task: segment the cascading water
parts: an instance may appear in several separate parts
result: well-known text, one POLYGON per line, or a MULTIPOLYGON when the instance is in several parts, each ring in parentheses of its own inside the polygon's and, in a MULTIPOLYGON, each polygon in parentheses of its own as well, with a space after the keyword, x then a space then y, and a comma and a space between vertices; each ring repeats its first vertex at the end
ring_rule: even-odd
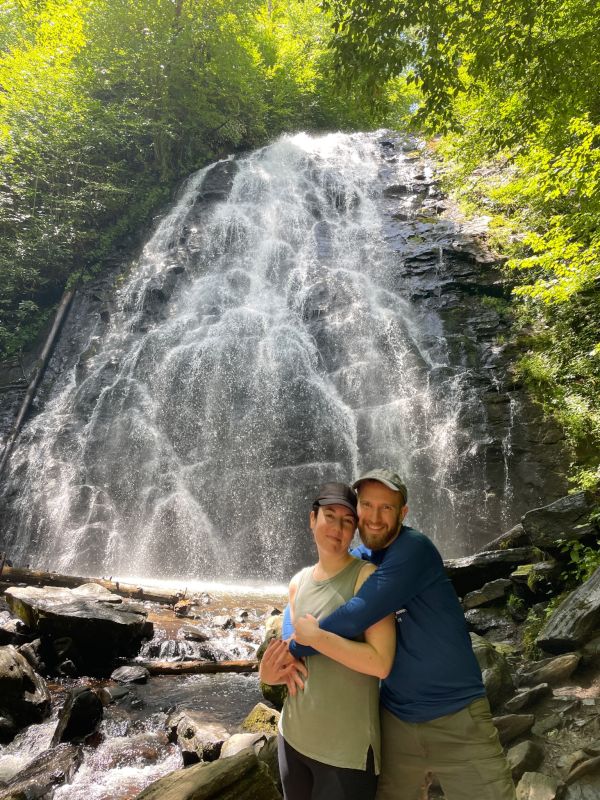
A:
POLYGON ((460 423, 469 395, 464 369, 450 366, 439 319, 414 313, 397 276, 398 253, 390 248, 382 214, 382 169, 409 184, 416 166, 401 150, 393 166, 384 165, 378 135, 330 135, 317 138, 302 134, 288 137, 245 158, 220 162, 190 178, 171 212, 160 222, 136 267, 117 292, 109 323, 91 332, 86 351, 64 371, 43 411, 30 421, 12 455, 5 493, 4 547, 15 562, 72 573, 173 578, 284 579, 311 558, 307 517, 314 490, 324 480, 350 480, 367 468, 383 464, 398 469, 409 485, 410 522, 430 534, 446 555, 460 555, 472 546, 464 527, 477 528, 477 514, 485 514, 486 483, 475 455, 468 464, 469 486, 458 491, 469 450, 468 433, 460 423))

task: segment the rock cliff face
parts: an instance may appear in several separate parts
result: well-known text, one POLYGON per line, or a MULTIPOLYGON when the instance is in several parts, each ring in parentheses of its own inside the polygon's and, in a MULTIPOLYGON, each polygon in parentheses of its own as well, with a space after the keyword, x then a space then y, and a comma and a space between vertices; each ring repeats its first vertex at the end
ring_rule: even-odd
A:
MULTIPOLYGON (((218 292, 210 283, 195 312, 203 314, 199 336, 212 329, 213 337, 196 344, 203 352, 193 364, 181 364, 165 350, 167 338, 182 352, 174 337, 190 323, 187 317, 175 323, 173 317, 210 266, 211 244, 202 241, 221 202, 229 197, 240 168, 235 160, 212 167, 164 243, 159 270, 145 281, 139 292, 117 293, 114 275, 107 275, 79 289, 34 405, 33 415, 44 412, 58 387, 73 386, 72 396, 58 420, 55 440, 44 449, 54 465, 25 480, 29 466, 23 449, 0 499, 0 517, 6 531, 0 545, 13 552, 16 542, 31 537, 23 552, 35 563, 50 567, 40 549, 50 539, 30 521, 14 524, 24 482, 40 487, 46 478, 63 483, 63 468, 72 456, 87 458, 69 471, 69 515, 55 513, 62 526, 76 533, 80 561, 59 563, 61 571, 116 572, 121 564, 102 564, 109 548, 131 563, 132 528, 137 525, 162 543, 166 532, 187 525, 190 539, 173 545, 174 558, 186 564, 201 519, 209 541, 230 522, 206 476, 219 461, 235 491, 259 468, 278 480, 289 472, 288 486, 313 485, 330 469, 342 478, 376 463, 411 462, 411 522, 422 525, 448 557, 471 553, 516 522, 525 511, 564 495, 567 458, 561 433, 551 421, 544 419, 510 371, 518 352, 514 334, 501 305, 509 290, 502 280, 499 261, 485 247, 485 220, 463 221, 437 188, 433 168, 417 141, 398 136, 378 140, 378 181, 361 197, 318 159, 302 173, 303 211, 309 215, 318 270, 299 292, 290 279, 286 285, 296 327, 315 350, 316 376, 301 374, 308 357, 299 345, 294 363, 278 364, 282 343, 268 343, 278 384, 272 392, 248 396, 258 373, 244 340, 257 337, 259 313, 255 314, 251 332, 240 329, 238 345, 222 345, 223 355, 207 356, 216 328, 237 302, 242 314, 257 276, 231 263, 241 255, 229 241, 214 243, 224 284, 218 292), (353 323, 351 314, 358 278, 342 281, 351 250, 332 268, 330 261, 339 257, 340 235, 333 228, 354 225, 367 195, 381 217, 380 242, 356 245, 365 251, 365 281, 379 282, 369 302, 377 305, 377 331, 362 304, 353 323), (341 428, 315 424, 315 380, 330 381, 345 405, 341 428), (245 383, 235 386, 226 378, 219 402, 232 404, 203 416, 187 400, 211 396, 215 387, 209 372, 218 363, 223 371, 237 362, 245 383), (145 417, 163 376, 129 390, 143 370, 170 360, 174 363, 168 414, 163 400, 145 417), (359 385, 347 362, 363 345, 367 333, 378 350, 359 385), (238 432, 240 452, 228 467, 222 456, 236 439, 210 444, 226 421, 246 420, 238 432), (412 405, 407 391, 395 418, 391 411, 404 370, 405 385, 420 377, 429 391, 412 405), (112 441, 114 426, 107 417, 112 396, 134 443, 124 448, 112 441), (126 355, 113 345, 116 318, 133 350, 126 355), (120 475, 105 462, 107 441, 119 471, 139 460, 138 473, 120 475), (387 253, 382 267, 367 263, 370 250, 387 253), (306 392, 306 410, 282 409, 291 398, 298 404, 306 392), (337 331, 361 329, 353 343, 337 331), (114 530, 128 531, 127 546, 121 547, 114 530), (401 354, 393 336, 403 321, 401 354), (139 520, 126 517, 132 507, 139 507, 139 520), (172 475, 173 461, 186 472, 172 475), (84 444, 81 437, 86 426, 92 431, 84 444), (274 432, 263 429, 267 417, 274 432), (334 224, 330 213, 343 214, 334 224), (256 428, 259 445, 250 438, 256 428), (158 420, 164 429, 150 428, 158 420)), ((260 488, 237 500, 246 512, 228 535, 232 553, 237 551, 235 536, 254 521, 261 530, 281 526, 281 519, 262 519, 260 506, 271 502, 260 488)), ((310 542, 304 534, 290 544, 289 563, 272 566, 280 578, 305 561, 310 542)), ((0 396, 0 433, 4 434, 18 399, 19 388, 0 396)), ((275 270, 294 272, 293 253, 282 243, 268 278, 276 283, 275 270)), ((288 499, 293 512, 283 521, 297 529, 304 514, 305 492, 288 499)), ((146 575, 162 566, 162 553, 143 546, 146 575)), ((255 538, 257 574, 273 547, 255 538)), ((20 448, 33 447, 44 433, 31 427, 22 436, 20 448)), ((193 551, 207 556, 192 567, 197 573, 216 560, 204 547, 193 551)), ((341 413, 329 396, 320 411, 327 417, 341 413)), ((241 235, 234 226, 226 236, 241 235)), ((45 526, 50 515, 38 513, 45 526)))

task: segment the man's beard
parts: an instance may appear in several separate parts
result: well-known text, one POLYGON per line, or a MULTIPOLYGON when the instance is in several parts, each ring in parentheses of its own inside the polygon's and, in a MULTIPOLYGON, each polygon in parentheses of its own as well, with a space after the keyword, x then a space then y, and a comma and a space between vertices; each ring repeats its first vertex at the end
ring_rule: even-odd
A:
POLYGON ((401 526, 401 522, 399 522, 397 528, 394 530, 392 529, 385 534, 381 534, 377 535, 373 534, 369 534, 365 529, 364 533, 359 524, 359 532, 361 540, 366 547, 373 551, 378 551, 387 547, 397 536, 401 526))

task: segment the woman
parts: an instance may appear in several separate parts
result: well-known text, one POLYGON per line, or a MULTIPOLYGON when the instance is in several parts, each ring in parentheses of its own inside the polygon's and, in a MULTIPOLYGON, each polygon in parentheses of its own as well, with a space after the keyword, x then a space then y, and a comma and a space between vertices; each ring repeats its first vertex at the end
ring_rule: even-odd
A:
MULTIPOLYGON (((319 646, 321 652, 335 654, 335 661, 322 655, 307 657, 303 691, 290 692, 283 708, 280 724, 279 762, 285 800, 371 800, 375 794, 380 752, 379 729, 379 678, 385 678, 391 669, 395 648, 395 626, 392 614, 364 632, 364 641, 350 641, 322 631, 319 646)), ((318 553, 318 562, 296 574, 289 585, 289 603, 294 624, 311 627, 353 596, 376 567, 351 556, 348 550, 357 523, 356 496, 349 486, 338 483, 327 483, 321 487, 310 514, 310 523, 318 553)), ((270 644, 261 663, 260 679, 267 683, 289 683, 291 674, 297 675, 290 660, 284 655, 285 643, 278 641, 270 644)))

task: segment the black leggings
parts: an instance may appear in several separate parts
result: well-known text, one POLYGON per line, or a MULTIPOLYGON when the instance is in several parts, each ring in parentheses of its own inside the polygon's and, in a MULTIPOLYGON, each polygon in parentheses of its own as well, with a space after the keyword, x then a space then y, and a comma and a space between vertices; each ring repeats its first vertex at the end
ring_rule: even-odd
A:
POLYGON ((317 761, 301 754, 293 748, 279 734, 278 741, 278 751, 280 774, 284 792, 284 800, 374 800, 377 784, 377 777, 375 773, 372 749, 369 750, 366 770, 334 767, 317 761))

